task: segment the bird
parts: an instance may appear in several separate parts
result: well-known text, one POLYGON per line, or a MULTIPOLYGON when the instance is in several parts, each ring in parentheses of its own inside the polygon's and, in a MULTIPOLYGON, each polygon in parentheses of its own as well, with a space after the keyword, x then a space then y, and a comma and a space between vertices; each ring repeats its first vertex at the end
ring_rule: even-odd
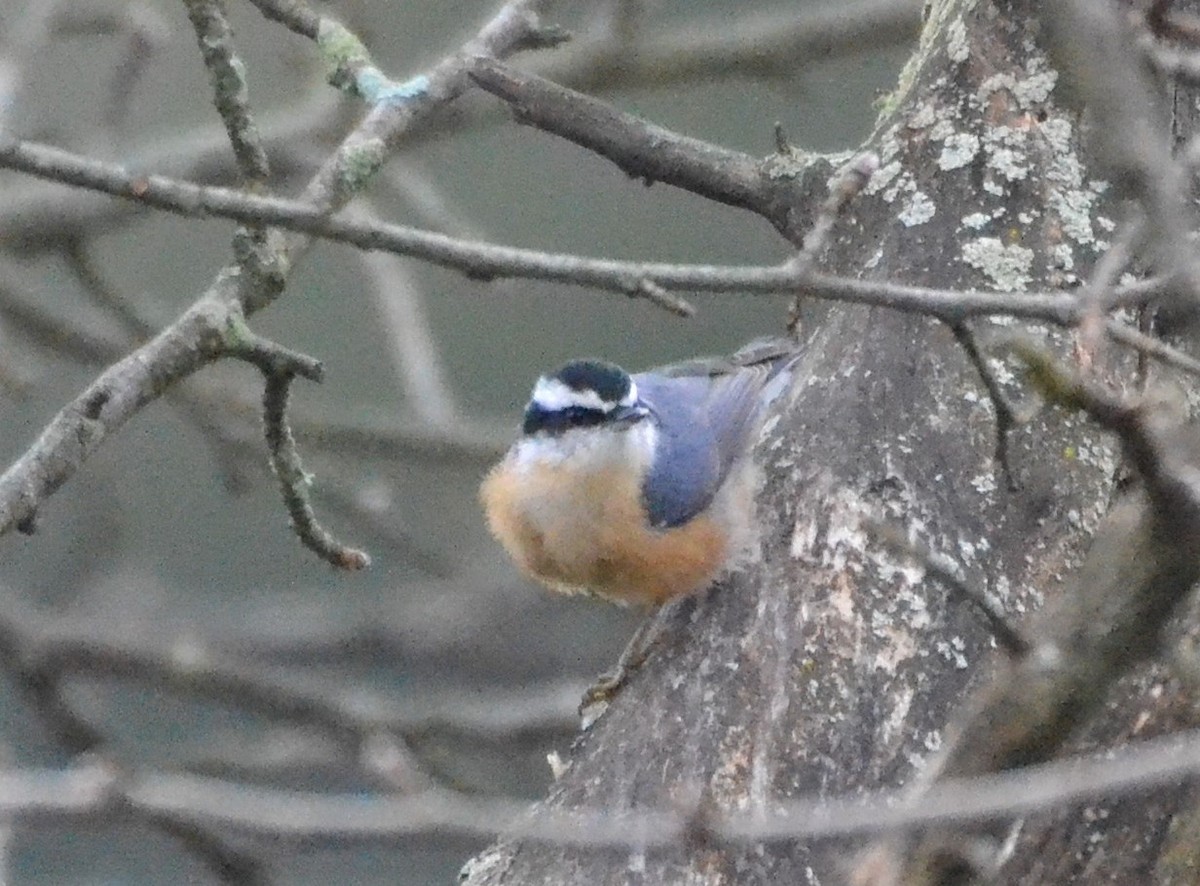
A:
POLYGON ((573 360, 537 380, 525 410, 519 438, 481 483, 480 497, 490 530, 522 572, 556 592, 594 595, 618 604, 656 607, 706 588, 747 550, 754 537, 754 497, 757 474, 751 455, 767 404, 783 391, 799 356, 792 340, 757 340, 728 358, 696 360, 631 375, 613 363, 595 359, 573 360))

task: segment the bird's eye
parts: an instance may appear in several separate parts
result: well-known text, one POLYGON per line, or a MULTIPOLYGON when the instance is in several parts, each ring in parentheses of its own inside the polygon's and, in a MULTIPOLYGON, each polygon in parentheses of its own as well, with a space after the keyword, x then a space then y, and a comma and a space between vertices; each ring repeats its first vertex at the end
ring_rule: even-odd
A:
POLYGON ((572 426, 584 426, 602 423, 607 415, 602 411, 585 407, 573 406, 563 411, 566 423, 572 426))
POLYGON ((526 412, 523 433, 528 434, 542 432, 557 434, 575 428, 594 426, 604 423, 608 418, 607 414, 601 410, 580 406, 570 406, 559 409, 548 410, 532 405, 526 412))

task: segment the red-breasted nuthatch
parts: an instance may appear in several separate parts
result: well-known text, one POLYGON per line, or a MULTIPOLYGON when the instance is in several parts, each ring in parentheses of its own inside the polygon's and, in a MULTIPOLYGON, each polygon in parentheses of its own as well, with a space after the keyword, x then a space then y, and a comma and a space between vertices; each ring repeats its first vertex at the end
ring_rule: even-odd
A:
POLYGON ((525 412, 521 437, 482 483, 481 496, 490 529, 523 572, 554 590, 566 593, 591 593, 619 603, 660 604, 708 586, 752 541, 755 472, 749 451, 757 437, 764 405, 785 388, 796 345, 774 341, 754 343, 723 361, 697 361, 633 375, 612 364, 591 360, 574 361, 537 381, 525 412))

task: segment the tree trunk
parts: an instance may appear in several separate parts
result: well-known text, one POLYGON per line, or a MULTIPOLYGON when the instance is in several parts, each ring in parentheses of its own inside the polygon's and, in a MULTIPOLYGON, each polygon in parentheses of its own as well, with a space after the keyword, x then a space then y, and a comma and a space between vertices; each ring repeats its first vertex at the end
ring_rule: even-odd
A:
MULTIPOLYGON (((708 591, 660 614, 664 636, 598 721, 582 735, 545 804, 622 810, 669 807, 697 794, 726 811, 764 809, 779 798, 841 795, 907 783, 940 746, 967 693, 991 674, 995 647, 981 616, 878 543, 866 522, 873 517, 893 522, 961 563, 969 582, 988 591, 1015 620, 1057 593, 1107 509, 1119 461, 1116 444, 1084 419, 1047 407, 1011 434, 1009 455, 1015 490, 995 458, 994 404, 953 329, 940 320, 882 309, 837 305, 808 309, 805 351, 791 397, 780 400, 758 452, 766 477, 760 498, 761 558, 708 591)), ((820 265, 833 273, 943 288, 1017 290, 1070 288, 1083 280, 1113 229, 1103 187, 1089 176, 1077 115, 1055 92, 1056 74, 1039 40, 1037 2, 934 2, 922 39, 866 148, 879 154, 880 170, 837 223, 820 265)), ((566 848, 552 844, 501 842, 470 864, 467 883, 653 883, 758 884, 839 882, 861 844, 828 840, 747 847, 689 843, 667 851, 566 848)), ((1030 819, 1001 879, 1010 883, 1176 882, 1195 854, 1191 819, 1169 828, 1171 814, 1190 791, 1030 819), (1164 840, 1191 853, 1158 860, 1164 840)), ((1128 680, 1112 711, 1082 742, 1102 742, 1174 728, 1192 715, 1157 674, 1128 680)), ((1131 377, 1131 363, 1109 349, 1097 369, 1105 380, 1131 377)), ((984 339, 994 324, 972 324, 984 339)))

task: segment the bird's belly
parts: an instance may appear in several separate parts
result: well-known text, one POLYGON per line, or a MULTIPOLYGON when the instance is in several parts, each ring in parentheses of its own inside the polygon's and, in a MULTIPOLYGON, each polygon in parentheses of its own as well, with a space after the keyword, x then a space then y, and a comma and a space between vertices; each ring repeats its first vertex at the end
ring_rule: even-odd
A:
POLYGON ((516 472, 497 469, 485 480, 481 492, 492 531, 526 573, 555 590, 568 593, 592 593, 621 603, 658 604, 707 586, 723 563, 728 549, 725 534, 704 514, 675 529, 657 530, 648 527, 638 485, 615 472, 599 470, 582 477, 572 472, 568 478, 557 466, 540 465, 536 471, 516 472))

